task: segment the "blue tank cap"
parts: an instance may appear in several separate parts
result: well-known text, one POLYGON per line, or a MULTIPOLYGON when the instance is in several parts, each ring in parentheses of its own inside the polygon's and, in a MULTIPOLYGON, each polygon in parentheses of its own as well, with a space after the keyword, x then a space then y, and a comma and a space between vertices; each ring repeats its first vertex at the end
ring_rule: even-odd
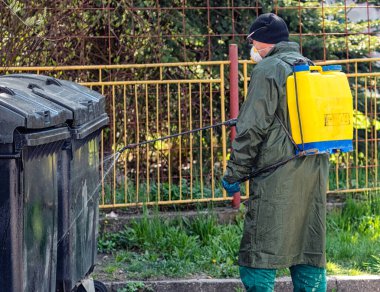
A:
POLYGON ((342 71, 342 66, 340 65, 329 65, 325 66, 322 66, 322 70, 323 72, 332 71, 342 71))
POLYGON ((301 64, 303 65, 295 65, 293 68, 293 72, 309 71, 309 65, 307 65, 301 64))

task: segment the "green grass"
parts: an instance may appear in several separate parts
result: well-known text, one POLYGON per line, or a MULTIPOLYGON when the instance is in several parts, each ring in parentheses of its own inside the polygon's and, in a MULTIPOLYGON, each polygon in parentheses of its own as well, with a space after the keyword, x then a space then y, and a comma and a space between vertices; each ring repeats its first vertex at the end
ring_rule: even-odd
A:
POLYGON ((344 210, 338 210, 328 215, 327 220, 327 252, 330 263, 328 267, 331 271, 339 272, 346 269, 351 274, 356 274, 360 272, 378 273, 380 269, 380 199, 377 197, 364 201, 356 201, 351 199, 347 200, 344 210))
MULTIPOLYGON (((243 225, 242 215, 238 216, 234 224, 224 225, 218 225, 215 214, 199 216, 193 220, 179 218, 169 221, 162 218, 157 214, 149 219, 146 215, 141 221, 135 221, 129 226, 119 232, 110 234, 103 234, 99 239, 98 243, 99 251, 111 253, 115 256, 115 262, 106 267, 105 271, 111 275, 115 270, 123 270, 129 279, 134 279, 187 278, 195 275, 219 278, 238 277, 237 255, 239 247, 243 225)), ((356 275, 366 273, 380 273, 380 198, 370 200, 360 201, 348 200, 344 210, 334 212, 328 215, 327 224, 328 228, 327 237, 327 268, 328 274, 341 274, 356 275)), ((288 275, 288 271, 286 269, 278 271, 278 276, 288 275)))
POLYGON ((99 240, 98 247, 101 252, 114 252, 116 264, 128 271, 129 279, 141 279, 165 277, 187 277, 191 275, 203 273, 215 277, 235 277, 238 272, 236 264, 238 247, 240 242, 240 235, 242 231, 242 220, 238 224, 222 225, 218 224, 214 215, 202 216, 190 221, 184 218, 179 218, 173 221, 162 220, 157 215, 150 219, 146 217, 140 221, 136 221, 118 233, 103 235, 99 240), (113 242, 112 246, 109 242, 113 242))

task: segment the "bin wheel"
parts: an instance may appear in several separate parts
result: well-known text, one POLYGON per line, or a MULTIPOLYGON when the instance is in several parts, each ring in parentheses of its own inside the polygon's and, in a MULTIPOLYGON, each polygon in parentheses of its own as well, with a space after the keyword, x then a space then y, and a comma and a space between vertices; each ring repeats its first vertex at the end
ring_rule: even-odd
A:
POLYGON ((98 292, 107 292, 107 288, 106 287, 102 282, 95 280, 94 279, 94 283, 95 291, 98 292))
MULTIPOLYGON (((94 282, 94 287, 96 292, 106 292, 108 291, 106 287, 102 282, 96 280, 92 281, 94 282)), ((86 290, 81 284, 76 291, 79 292, 86 292, 86 290)))

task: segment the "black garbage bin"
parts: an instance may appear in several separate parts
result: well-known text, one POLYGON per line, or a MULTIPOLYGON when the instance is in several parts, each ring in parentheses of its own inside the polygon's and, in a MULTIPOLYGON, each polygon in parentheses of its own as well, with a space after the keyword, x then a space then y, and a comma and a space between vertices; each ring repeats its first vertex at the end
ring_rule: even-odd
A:
POLYGON ((58 185, 58 239, 57 262, 57 291, 70 291, 79 281, 92 272, 96 258, 98 223, 98 199, 100 178, 99 173, 99 146, 101 129, 108 125, 109 120, 105 110, 105 100, 103 96, 96 92, 73 82, 59 80, 45 76, 28 74, 6 75, 1 80, 7 80, 17 84, 22 90, 29 90, 31 94, 41 97, 65 108, 72 113, 72 119, 67 121, 67 125, 70 132, 70 141, 65 143, 58 163, 60 171, 58 185))
POLYGON ((54 291, 56 286, 57 234, 58 176, 59 169, 58 162, 61 158, 62 147, 70 137, 69 129, 64 125, 67 120, 72 119, 72 113, 64 108, 41 97, 21 91, 11 86, 5 86, 0 81, 0 291, 18 292, 23 291, 54 291))

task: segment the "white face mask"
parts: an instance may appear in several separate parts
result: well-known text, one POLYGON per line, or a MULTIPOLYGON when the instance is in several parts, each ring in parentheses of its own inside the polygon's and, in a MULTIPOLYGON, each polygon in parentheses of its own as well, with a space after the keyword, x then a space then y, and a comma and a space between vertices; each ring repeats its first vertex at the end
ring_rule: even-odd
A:
POLYGON ((258 50, 252 45, 250 52, 250 54, 251 60, 252 60, 257 63, 259 62, 263 59, 259 53, 259 51, 263 51, 264 50, 269 49, 269 50, 273 48, 274 47, 270 47, 258 50))
POLYGON ((252 60, 257 63, 261 61, 262 59, 261 55, 260 55, 258 50, 253 46, 252 46, 250 51, 250 55, 251 59, 252 60))

